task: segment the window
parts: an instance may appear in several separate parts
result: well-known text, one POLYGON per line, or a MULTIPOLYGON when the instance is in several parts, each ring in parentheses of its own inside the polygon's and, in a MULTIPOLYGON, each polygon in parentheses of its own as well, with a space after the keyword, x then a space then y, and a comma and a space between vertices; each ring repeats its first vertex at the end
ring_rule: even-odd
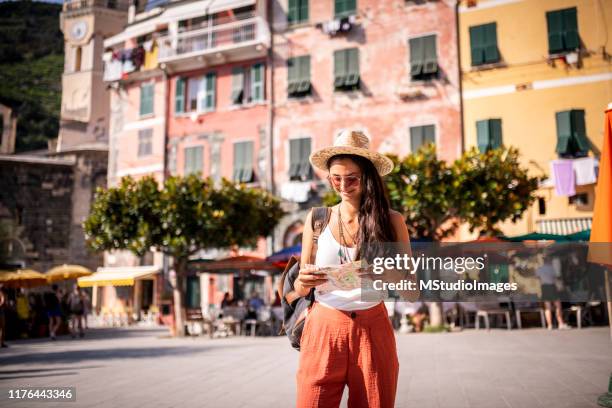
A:
POLYGON ((359 70, 359 50, 356 48, 349 48, 351 49, 338 50, 334 52, 334 90, 353 90, 358 88, 360 79, 359 70))
POLYGON ((470 27, 469 31, 470 35, 471 59, 471 65, 474 66, 498 62, 500 61, 500 56, 497 43, 496 22, 482 25, 470 27))
POLYGON ((254 102, 260 102, 264 100, 264 90, 263 86, 264 82, 264 65, 260 63, 252 66, 251 71, 251 100, 254 102))
POLYGON ((588 155, 589 143, 586 134, 584 114, 585 116, 585 110, 571 110, 556 113, 557 140, 556 151, 561 157, 579 157, 588 155))
POLYGON ((288 97, 299 97, 311 93, 310 68, 310 56, 301 56, 299 57, 291 58, 287 61, 288 73, 288 97))
POLYGON ((75 51, 75 60, 74 71, 77 72, 81 70, 82 60, 82 47, 77 47, 75 51))
POLYGON ((203 166, 203 146, 196 146, 194 147, 188 147, 184 149, 184 175, 195 174, 201 174, 203 166))
POLYGON ((234 144, 234 154, 233 181, 247 183, 253 181, 254 177, 253 166, 253 142, 249 141, 247 142, 239 142, 234 144))
POLYGON ((148 156, 152 154, 152 141, 153 129, 140 129, 138 135, 138 157, 148 156))
POLYGON ((140 116, 151 115, 154 113, 154 84, 152 83, 142 84, 140 90, 140 116))
POLYGON ((541 215, 545 215, 546 213, 546 203, 544 198, 543 197, 539 197, 538 200, 538 214, 541 215))
POLYGON ((193 77, 188 79, 180 78, 177 82, 177 86, 175 98, 175 110, 177 113, 189 111, 192 112, 202 112, 214 110, 216 105, 216 73, 212 72, 200 77, 193 77), (187 86, 184 85, 186 81, 187 86), (185 107, 185 100, 187 103, 185 107), (185 96, 185 90, 187 91, 185 96))
POLYGON ((421 147, 426 145, 430 143, 435 143, 435 125, 426 125, 424 126, 418 126, 410 128, 410 138, 411 152, 416 153, 421 147))
POLYGON ((477 142, 478 148, 481 153, 484 153, 492 149, 500 148, 502 145, 502 136, 501 119, 487 119, 487 120, 476 121, 477 135, 477 142))
POLYGON ((577 12, 575 7, 561 10, 546 12, 548 34, 549 54, 553 54, 577 50, 580 46, 577 23, 577 12))
POLYGON ((579 193, 569 197, 568 200, 569 204, 572 204, 578 206, 587 206, 589 203, 589 194, 587 193, 579 193))
POLYGON ((348 16, 356 14, 356 0, 335 0, 335 6, 334 11, 335 18, 339 18, 348 16))
POLYGON ((232 71, 232 89, 231 100, 233 104, 240 104, 244 103, 245 97, 244 99, 245 77, 244 68, 240 67, 235 67, 232 71))
POLYGON ((289 174, 290 180, 299 180, 303 181, 312 179, 312 170, 309 161, 309 156, 311 152, 311 138, 301 138, 299 139, 294 139, 290 140, 290 159, 289 174))
POLYGON ((288 9, 287 20, 288 18, 288 24, 296 24, 308 21, 309 15, 308 0, 289 0, 288 9))
POLYGON ((264 86, 265 70, 265 66, 262 62, 254 65, 251 67, 234 67, 232 71, 232 87, 231 100, 232 104, 237 105, 244 104, 250 102, 256 102, 263 101, 265 97, 264 86))
POLYGON ((430 35, 428 36, 414 38, 409 40, 410 54, 411 78, 414 80, 425 80, 430 79, 436 76, 438 71, 438 67, 436 45, 436 35, 430 35))
POLYGON ((200 276, 188 276, 186 284, 187 288, 186 293, 185 307, 189 309, 198 309, 201 307, 200 302, 200 276))
POLYGON ((180 77, 176 80, 175 103, 175 113, 181 113, 185 112, 185 101, 186 91, 185 87, 186 83, 186 78, 180 77))

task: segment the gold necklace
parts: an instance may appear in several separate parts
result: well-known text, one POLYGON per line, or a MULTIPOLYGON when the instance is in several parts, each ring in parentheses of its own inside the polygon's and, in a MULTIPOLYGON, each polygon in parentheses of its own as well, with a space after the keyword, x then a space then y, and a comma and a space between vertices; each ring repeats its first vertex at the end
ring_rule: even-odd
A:
MULTIPOLYGON (((343 222, 341 217, 341 213, 340 206, 338 206, 338 218, 340 241, 341 244, 338 253, 340 260, 341 264, 351 262, 351 257, 343 231, 343 222), (343 250, 344 247, 344 252, 343 250)), ((354 245, 356 244, 356 240, 354 236, 350 232, 347 226, 348 233, 352 240, 354 245)))

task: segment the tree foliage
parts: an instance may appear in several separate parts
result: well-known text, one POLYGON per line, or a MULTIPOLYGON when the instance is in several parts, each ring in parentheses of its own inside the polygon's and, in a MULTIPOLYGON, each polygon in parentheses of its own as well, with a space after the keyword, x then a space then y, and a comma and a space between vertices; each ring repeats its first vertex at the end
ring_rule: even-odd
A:
POLYGON ((269 235, 284 214, 277 199, 265 191, 234 184, 224 180, 218 189, 210 179, 203 180, 193 175, 186 177, 169 177, 161 189, 153 177, 145 177, 137 181, 129 177, 124 177, 118 187, 98 190, 90 214, 84 224, 87 241, 93 250, 128 250, 140 256, 152 248, 177 258, 187 257, 201 249, 255 246, 259 237, 269 235))

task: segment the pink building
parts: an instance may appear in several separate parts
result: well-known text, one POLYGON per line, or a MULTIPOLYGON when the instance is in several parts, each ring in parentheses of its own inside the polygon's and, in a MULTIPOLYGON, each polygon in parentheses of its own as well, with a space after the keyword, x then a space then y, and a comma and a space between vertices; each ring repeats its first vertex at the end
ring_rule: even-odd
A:
POLYGON ((456 27, 456 12, 452 2, 439 1, 373 0, 331 0, 325 1, 282 0, 273 2, 272 32, 274 63, 274 115, 273 119, 274 175, 278 193, 290 203, 291 213, 283 222, 275 237, 276 249, 300 243, 302 222, 308 209, 317 202, 319 194, 326 188, 325 175, 312 171, 308 163, 309 152, 333 143, 334 134, 347 127, 362 129, 370 137, 372 148, 382 152, 392 152, 403 157, 429 141, 436 142, 439 157, 451 160, 459 156, 462 148, 456 27))

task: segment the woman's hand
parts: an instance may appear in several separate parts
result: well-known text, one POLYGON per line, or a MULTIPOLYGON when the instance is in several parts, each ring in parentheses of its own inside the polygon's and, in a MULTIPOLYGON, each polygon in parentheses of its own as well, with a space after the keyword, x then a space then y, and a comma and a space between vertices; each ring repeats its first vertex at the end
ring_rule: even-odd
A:
POLYGON ((301 297, 307 296, 312 288, 327 282, 328 280, 326 274, 316 273, 320 269, 314 265, 307 264, 302 268, 301 268, 298 276, 294 282, 294 291, 301 297))

